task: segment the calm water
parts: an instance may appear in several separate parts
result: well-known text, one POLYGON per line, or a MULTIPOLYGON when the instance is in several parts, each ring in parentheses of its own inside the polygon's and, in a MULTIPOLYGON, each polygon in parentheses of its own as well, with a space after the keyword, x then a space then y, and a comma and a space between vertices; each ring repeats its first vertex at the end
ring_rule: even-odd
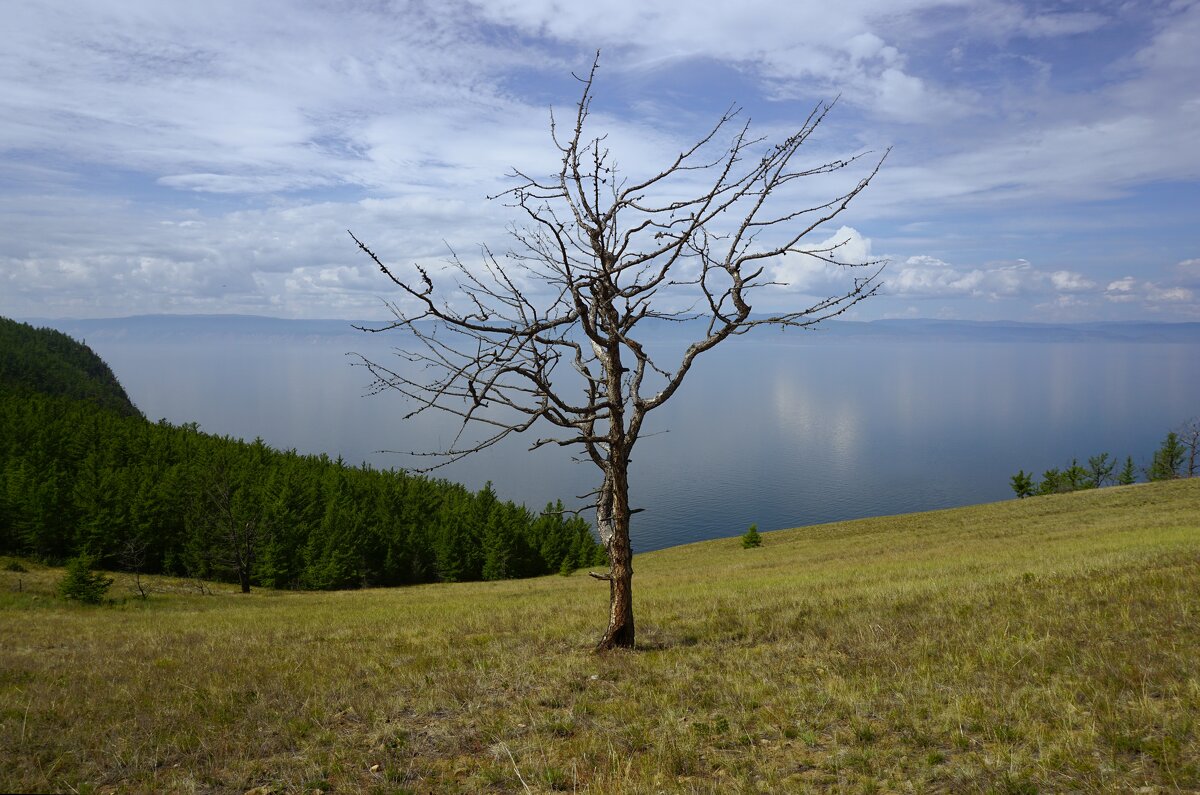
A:
MULTIPOLYGON (((697 540, 741 534, 751 522, 766 530, 844 519, 940 508, 1011 498, 1008 478, 1020 468, 1038 471, 1103 452, 1144 465, 1167 431, 1200 412, 1200 344, 1081 342, 954 342, 830 339, 812 334, 733 339, 700 361, 673 400, 651 416, 632 459, 633 504, 647 510, 634 517, 634 546, 639 552, 697 540)), ((185 338, 167 336, 138 342, 122 335, 88 335, 88 343, 109 362, 137 405, 152 419, 198 423, 206 431, 251 439, 258 435, 274 446, 388 467, 413 467, 412 458, 379 450, 431 449, 451 438, 448 422, 400 421, 405 408, 397 395, 364 396, 369 377, 344 355, 350 349, 385 356, 386 340, 358 336, 254 336, 234 334, 185 338)), ((490 479, 501 496, 539 507, 560 496, 567 503, 598 485, 597 470, 561 449, 526 452, 530 438, 439 470, 437 475, 477 489, 490 479)))

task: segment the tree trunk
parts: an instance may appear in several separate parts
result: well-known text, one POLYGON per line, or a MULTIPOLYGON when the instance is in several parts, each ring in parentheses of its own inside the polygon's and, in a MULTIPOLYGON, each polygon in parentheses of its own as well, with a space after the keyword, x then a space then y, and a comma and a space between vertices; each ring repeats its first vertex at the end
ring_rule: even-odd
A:
POLYGON ((628 500, 627 459, 624 455, 618 455, 617 464, 606 474, 605 495, 602 499, 603 508, 598 513, 602 539, 608 550, 610 566, 608 577, 610 586, 610 618, 607 630, 597 646, 598 651, 619 648, 633 648, 635 644, 635 628, 633 612, 632 585, 633 569, 630 536, 630 509, 628 500))
POLYGON ((635 628, 633 610, 632 587, 633 568, 631 547, 629 537, 629 520, 627 515, 623 520, 619 519, 615 522, 616 530, 609 546, 610 564, 610 618, 607 630, 596 649, 605 650, 617 648, 633 648, 635 644, 635 628))

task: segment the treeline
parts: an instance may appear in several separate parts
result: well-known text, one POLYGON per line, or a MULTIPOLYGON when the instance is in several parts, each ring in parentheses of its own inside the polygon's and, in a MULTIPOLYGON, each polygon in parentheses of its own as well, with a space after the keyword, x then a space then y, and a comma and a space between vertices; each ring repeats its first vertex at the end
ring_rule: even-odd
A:
MULTIPOLYGON (((1089 458, 1085 467, 1075 458, 1068 467, 1047 469, 1042 475, 1040 481, 1022 469, 1010 479, 1010 485, 1018 498, 1096 488, 1112 485, 1129 485, 1139 481, 1139 472, 1131 456, 1127 456, 1120 470, 1116 471, 1117 462, 1105 452, 1089 458)), ((1185 423, 1179 430, 1169 432, 1160 447, 1154 453, 1150 464, 1141 471, 1147 481, 1155 481, 1200 476, 1200 418, 1185 423)))
POLYGON ((200 432, 195 425, 154 424, 70 387, 57 395, 42 394, 23 385, 0 381, 0 552, 58 563, 85 553, 106 568, 240 582, 242 586, 327 589, 536 576, 604 563, 604 553, 585 520, 565 514, 560 503, 539 514, 498 498, 489 486, 476 493, 449 482, 270 448, 260 440, 250 443, 200 432))

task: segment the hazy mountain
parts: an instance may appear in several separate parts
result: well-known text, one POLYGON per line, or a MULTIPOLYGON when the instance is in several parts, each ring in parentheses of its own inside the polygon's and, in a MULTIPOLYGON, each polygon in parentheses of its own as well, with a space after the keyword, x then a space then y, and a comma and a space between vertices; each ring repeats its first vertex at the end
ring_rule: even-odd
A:
MULTIPOLYGON (((1200 323, 1099 322, 1079 323, 1044 323, 915 319, 892 319, 871 321, 830 320, 811 330, 786 330, 786 334, 814 334, 837 339, 898 339, 910 341, 1049 342, 1200 342, 1200 323)), ((247 315, 141 315, 131 317, 96 319, 29 319, 32 324, 50 326, 77 338, 152 339, 200 339, 279 336, 320 338, 365 336, 354 325, 378 326, 380 322, 331 319, 287 319, 247 315)), ((695 337, 699 321, 688 323, 647 320, 641 326, 653 334, 667 338, 695 337)), ((780 330, 767 328, 759 332, 765 335, 780 334, 780 330)))

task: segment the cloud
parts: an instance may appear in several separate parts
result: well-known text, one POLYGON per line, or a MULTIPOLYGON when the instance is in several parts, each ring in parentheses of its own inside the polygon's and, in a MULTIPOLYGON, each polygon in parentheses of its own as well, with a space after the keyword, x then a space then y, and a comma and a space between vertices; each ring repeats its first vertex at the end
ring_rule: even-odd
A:
MULTIPOLYGON (((238 195, 290 192, 348 184, 378 189, 423 178, 460 185, 492 179, 545 140, 522 131, 543 131, 547 100, 530 101, 515 91, 513 71, 579 69, 579 54, 565 61, 548 43, 611 47, 604 66, 643 84, 653 79, 646 65, 677 59, 712 59, 757 78, 778 101, 838 94, 876 119, 937 129, 956 119, 995 115, 995 98, 913 60, 932 14, 965 14, 966 4, 947 0, 842 3, 836 7, 758 2, 736 7, 714 2, 569 4, 524 2, 417 4, 339 9, 311 6, 301 15, 284 4, 211 3, 211 12, 162 11, 153 3, 92 4, 28 3, 13 11, 9 53, 0 60, 0 144, 11 150, 53 150, 89 161, 152 173, 163 187, 238 195), (486 34, 483 21, 518 33, 517 48, 486 34)), ((977 136, 968 152, 946 153, 893 174, 890 183, 919 191, 905 195, 941 200, 986 194, 1004 198, 1101 195, 1139 180, 1194 174, 1198 167, 1185 144, 1199 119, 1186 103, 1152 103, 1153 119, 1130 112, 1134 96, 1164 97, 1152 87, 1196 58, 1185 43, 1198 15, 1182 11, 1128 61, 1136 74, 1115 113, 1099 119, 1049 117, 1020 135, 977 136)), ((1073 36, 1107 24, 1095 13, 1036 14, 1015 3, 978 3, 988 35, 1073 36)))
POLYGON ((1078 273, 1064 270, 1053 272, 1049 274, 1050 283, 1056 291, 1063 293, 1078 293, 1094 291, 1097 285, 1091 280, 1078 273))
MULTIPOLYGON (((743 100, 758 133, 787 134, 815 100, 841 95, 839 106, 802 154, 813 161, 896 144, 887 168, 823 242, 848 262, 870 259, 872 228, 889 219, 922 233, 922 241, 901 247, 885 277, 894 296, 1103 306, 1186 306, 1200 287, 1200 267, 1187 258, 1194 231, 1176 231, 1180 249, 1121 289, 1127 265, 1111 262, 1042 270, 1025 261, 1076 262, 1037 251, 1031 226, 1052 214, 1120 236, 1108 219, 1124 218, 1119 201, 1200 180, 1200 90, 1192 76, 1200 70, 1200 3, 1155 4, 1149 14, 1126 4, 1085 12, 1043 13, 1038 5, 1000 0, 847 0, 836 5, 696 2, 564 4, 555 0, 521 0, 323 4, 214 2, 176 7, 149 0, 86 3, 40 0, 6 8, 7 45, 0 53, 0 214, 0 311, 31 314, 237 308, 322 314, 377 306, 377 293, 344 232, 349 225, 392 263, 437 263, 451 246, 468 258, 480 243, 500 245, 513 214, 483 198, 509 186, 504 175, 514 166, 535 174, 552 173, 559 163, 547 131, 547 106, 559 108, 560 133, 579 86, 568 74, 585 66, 596 46, 605 48, 592 130, 604 134, 626 175, 639 176, 670 160, 730 100, 743 100), (976 244, 950 227, 956 213, 1012 233, 976 244)), ((846 281, 844 267, 788 256, 775 274, 795 291, 827 292, 846 281)))
MULTIPOLYGON (((884 294, 895 297, 928 299, 975 298, 993 301, 1023 297, 1044 298, 1098 293, 1099 286, 1080 272, 1065 270, 1041 271, 1025 260, 993 263, 982 267, 962 268, 931 255, 912 255, 904 258, 875 254, 871 240, 852 227, 843 226, 823 240, 810 244, 806 248, 846 264, 880 261, 888 263, 882 275, 884 294)), ((777 261, 773 275, 774 280, 788 286, 790 290, 809 293, 828 290, 846 280, 845 268, 813 258, 793 256, 777 261)))
POLYGON ((1103 296, 1110 302, 1121 304, 1138 303, 1151 308, 1161 307, 1165 305, 1180 305, 1192 303, 1196 297, 1194 291, 1185 286, 1162 285, 1149 281, 1140 281, 1130 275, 1108 283, 1103 296))
POLYGON ((802 250, 811 252, 816 256, 809 256, 793 254, 776 259, 771 266, 771 280, 787 291, 812 295, 845 292, 854 276, 866 276, 875 269, 851 274, 847 271, 855 266, 871 263, 875 259, 871 252, 871 240, 865 237, 855 229, 847 226, 842 226, 823 240, 799 244, 802 250))
POLYGON ((1137 300, 1137 296, 1135 290, 1137 283, 1136 279, 1127 276, 1109 283, 1106 288, 1105 293, 1105 297, 1110 301, 1118 303, 1123 303, 1137 300))
POLYGON ((549 0, 522 2, 483 2, 475 4, 479 13, 494 23, 588 47, 599 46, 616 55, 616 65, 668 64, 691 59, 711 59, 731 64, 765 82, 771 95, 779 100, 840 96, 874 114, 896 120, 912 120, 932 114, 971 114, 975 93, 950 91, 906 70, 906 56, 884 31, 898 19, 916 20, 931 10, 962 5, 959 0, 907 0, 892 2, 851 2, 830 6, 796 3, 782 5, 766 0, 750 0, 737 6, 710 0, 691 2, 564 4, 549 0))
MULTIPOLYGON (((823 239, 807 245, 807 249, 846 264, 869 262, 887 263, 880 277, 885 298, 931 303, 968 300, 1011 305, 1008 316, 1021 316, 1030 306, 1059 315, 1069 312, 1075 315, 1093 313, 1104 304, 1136 306, 1153 313, 1172 308, 1189 315, 1200 315, 1200 306, 1194 306, 1197 291, 1186 284, 1162 284, 1129 276, 1100 282, 1075 269, 1042 270, 1025 259, 993 262, 977 266, 960 266, 929 254, 916 254, 903 257, 875 252, 873 242, 854 228, 844 225, 823 239)), ((813 258, 791 256, 775 261, 771 277, 786 292, 810 295, 833 294, 845 289, 848 277, 846 267, 813 258)), ((1178 263, 1179 272, 1200 277, 1200 259, 1178 263)), ((914 303, 900 312, 885 308, 885 316, 912 316, 918 312, 914 303)), ((944 309, 926 310, 932 316, 945 315, 944 309)))
MULTIPOLYGON (((1192 130, 1200 125, 1200 105, 1150 116, 1132 114, 1084 123, 1064 123, 1018 134, 1004 141, 981 142, 963 151, 934 157, 919 164, 899 162, 890 166, 885 176, 889 196, 904 195, 907 200, 941 208, 966 202, 974 206, 995 205, 1016 206, 1020 204, 1044 206, 1065 202, 1086 202, 1123 197, 1135 186, 1151 180, 1192 180, 1200 178, 1200 149, 1191 144, 1192 130)), ((867 197, 874 207, 880 207, 881 197, 867 197)))
POLYGON ((1061 13, 1042 14, 1026 17, 1020 20, 1017 26, 1021 33, 1031 37, 1044 38, 1078 34, 1094 31, 1106 25, 1110 20, 1104 15, 1092 12, 1059 12, 1061 13))
POLYGON ((928 16, 926 28, 959 37, 952 51, 973 78, 964 85, 949 83, 945 72, 937 89, 944 93, 971 87, 978 92, 979 113, 960 119, 933 105, 924 126, 925 138, 901 140, 881 183, 887 186, 865 199, 872 211, 892 216, 899 206, 895 198, 942 211, 969 205, 975 208, 1053 207, 1065 203, 1093 203, 1129 196, 1150 183, 1188 183, 1200 179, 1200 149, 1194 145, 1194 130, 1200 127, 1200 87, 1190 76, 1200 70, 1200 49, 1192 45, 1200 36, 1200 3, 1160 6, 1147 15, 1124 6, 1105 16, 1090 13, 1040 17, 1014 3, 980 3, 967 20, 953 15, 953 26, 928 16), (1046 50, 1043 37, 1074 37, 1092 31, 1121 27, 1125 46, 1112 52, 1113 63, 1085 88, 1077 79, 1079 65, 1062 56, 1063 43, 1046 50), (1013 63, 1032 65, 1025 76, 1013 63), (1149 26, 1150 34, 1139 36, 1134 32, 1149 26), (1023 37, 1033 44, 1011 43, 1023 37))
POLYGON ((890 268, 885 281, 885 290, 888 294, 906 297, 933 298, 938 297, 985 297, 994 299, 1019 295, 1031 281, 1032 271, 1027 262, 988 269, 960 269, 935 257, 923 255, 909 257, 890 268))
POLYGON ((1081 273, 1063 270, 1048 272, 1036 269, 1026 260, 996 263, 981 267, 965 268, 957 267, 940 259, 925 255, 909 256, 888 269, 885 289, 888 294, 906 297, 935 298, 980 298, 992 301, 1022 297, 1042 298, 1094 292, 1098 286, 1081 273))
MULTIPOLYGON (((612 48, 605 67, 628 72, 654 60, 707 58, 732 65, 767 82, 777 97, 841 95, 879 117, 910 122, 977 114, 978 93, 911 64, 896 37, 907 36, 934 12, 963 10, 963 3, 940 0, 841 3, 836 7, 758 2, 736 8, 723 3, 569 4, 524 1, 470 4, 448 3, 437 9, 416 4, 338 9, 310 6, 304 14, 286 13, 285 5, 214 3, 212 13, 156 12, 154 4, 123 4, 102 10, 46 3, 41 14, 27 6, 15 15, 15 51, 10 55, 6 136, 18 145, 52 145, 93 157, 117 156, 127 166, 162 167, 166 184, 198 189, 255 190, 255 175, 263 174, 260 191, 289 189, 363 177, 359 166, 395 162, 370 130, 407 133, 398 142, 422 141, 434 151, 458 138, 445 130, 507 132, 514 108, 526 107, 505 84, 518 54, 483 34, 482 20, 529 36, 519 44, 524 70, 548 67, 560 73, 581 64, 549 55, 539 40, 612 48), (51 26, 46 22, 56 5, 60 12, 51 26), (88 135, 69 134, 85 125, 88 135), (269 176, 284 169, 294 176, 269 176)), ((1079 32, 1104 21, 1096 14, 1035 15, 1011 3, 988 3, 978 12, 995 16, 991 29, 1059 36, 1079 32)), ((473 161, 434 155, 418 161, 463 164, 473 161)))
POLYGON ((1192 258, 1178 262, 1175 267, 1181 285, 1183 286, 1200 288, 1200 258, 1192 258))
POLYGON ((472 252, 474 243, 504 230, 484 201, 467 213, 461 204, 428 195, 340 202, 277 204, 271 207, 200 216, 189 210, 150 213, 146 208, 118 208, 120 212, 80 201, 75 205, 80 227, 63 226, 45 209, 65 200, 54 195, 19 210, 7 206, 4 213, 24 230, 21 246, 11 245, 0 251, 0 294, 5 297, 6 313, 23 316, 87 314, 132 314, 161 311, 284 311, 289 315, 329 317, 335 307, 375 314, 391 287, 357 249, 345 231, 348 225, 391 263, 441 263, 450 243, 472 252), (87 251, 80 251, 79 238, 87 240, 87 251))
POLYGON ((451 159, 437 143, 462 141, 462 136, 448 135, 446 127, 493 132, 489 146, 474 150, 503 157, 503 141, 530 108, 506 95, 495 80, 513 56, 483 40, 479 30, 456 22, 453 14, 430 14, 416 7, 399 10, 310 6, 300 15, 288 4, 211 3, 203 14, 144 3, 68 5, 52 3, 25 4, 16 14, 0 77, 0 146, 11 151, 56 151, 78 160, 153 174, 162 186, 184 190, 240 194, 268 194, 347 184, 373 186, 436 159, 457 166, 479 162, 483 158, 451 159), (430 142, 435 154, 400 162, 379 136, 403 130, 407 138, 430 142))
POLYGON ((1194 300, 1194 292, 1184 287, 1161 287, 1152 283, 1146 283, 1144 287, 1147 301, 1154 303, 1182 303, 1194 300))

